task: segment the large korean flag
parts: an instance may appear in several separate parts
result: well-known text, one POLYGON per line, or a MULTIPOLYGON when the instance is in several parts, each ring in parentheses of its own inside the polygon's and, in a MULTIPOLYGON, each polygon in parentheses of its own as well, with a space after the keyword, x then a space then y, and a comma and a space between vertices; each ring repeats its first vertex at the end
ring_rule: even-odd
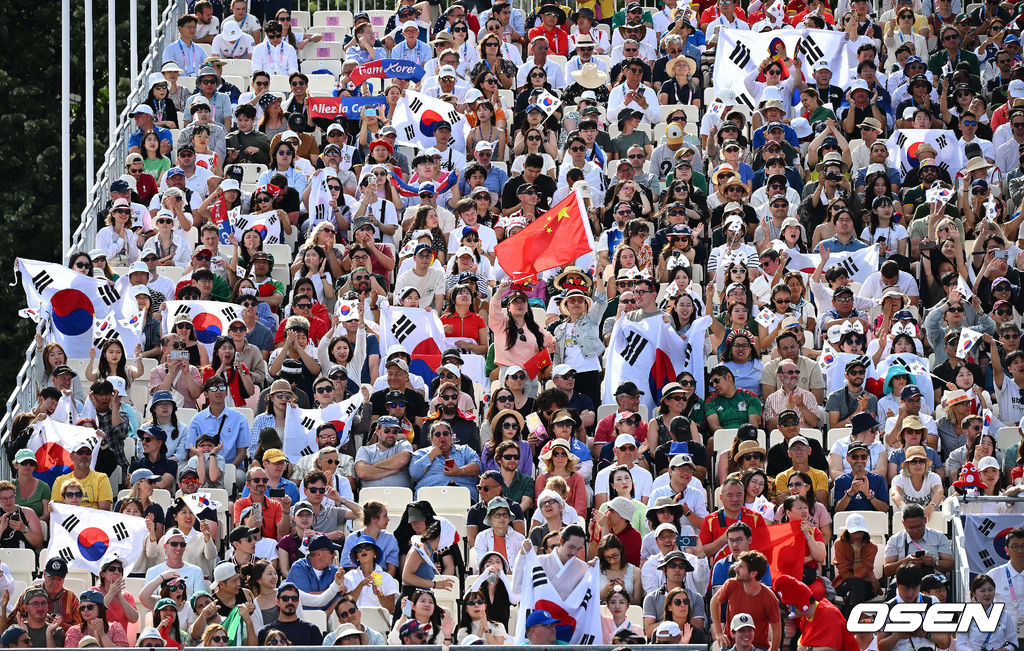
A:
POLYGON ((98 575, 103 564, 108 560, 116 558, 123 563, 125 577, 129 574, 140 557, 144 546, 144 540, 148 533, 144 518, 51 502, 52 510, 50 527, 51 537, 46 559, 59 556, 67 562, 70 569, 83 569, 98 575))
POLYGON ((898 169, 904 176, 912 170, 918 168, 922 159, 919 159, 917 152, 922 143, 929 143, 937 153, 935 159, 938 166, 944 169, 954 178, 966 163, 962 147, 958 146, 958 139, 953 131, 937 129, 902 129, 893 133, 887 141, 889 152, 888 166, 898 169))
MULTIPOLYGON (((834 266, 844 266, 852 282, 862 283, 879 268, 879 252, 877 246, 869 246, 856 251, 831 253, 823 271, 827 270, 834 266)), ((788 258, 786 268, 808 274, 812 273, 820 262, 820 254, 816 253, 805 254, 795 249, 791 248, 786 251, 788 258)))
POLYGON ((218 336, 228 334, 227 326, 233 319, 241 317, 239 306, 229 303, 214 301, 168 301, 164 315, 163 332, 171 332, 175 321, 184 316, 188 317, 194 327, 197 340, 206 347, 208 352, 212 354, 212 347, 218 336))
POLYGON ((551 582, 551 578, 540 564, 533 550, 520 557, 516 565, 523 565, 520 607, 521 611, 517 623, 515 634, 518 644, 528 644, 524 622, 534 610, 543 610, 557 620, 555 627, 558 644, 567 644, 588 646, 596 643, 601 631, 601 622, 599 590, 599 569, 596 565, 590 568, 582 581, 575 586, 567 598, 563 599, 551 582))
POLYGON ((242 234, 249 229, 254 229, 260 236, 264 244, 277 244, 282 242, 282 236, 280 219, 276 211, 269 211, 259 214, 234 216, 231 220, 234 230, 234 234, 238 241, 242 241, 242 234))
POLYGON ((465 119, 452 104, 408 89, 396 105, 394 118, 392 122, 398 129, 398 143, 423 148, 433 147, 436 143, 434 132, 435 124, 441 121, 448 121, 452 127, 450 146, 464 153, 466 140, 464 135, 465 119))
POLYGON ((99 279, 81 274, 60 264, 26 259, 17 259, 17 269, 20 271, 28 307, 49 315, 51 327, 49 331, 50 339, 63 347, 69 358, 86 358, 93 343, 94 318, 106 316, 120 299, 120 293, 104 279, 99 279))
POLYGON ((649 413, 653 413, 660 401, 661 389, 664 385, 675 380, 679 369, 687 367, 692 354, 702 354, 703 350, 689 351, 677 333, 659 316, 653 316, 641 321, 633 321, 622 317, 615 324, 605 358, 605 378, 603 403, 615 404, 614 391, 622 382, 631 381, 642 391, 641 404, 647 405, 649 413))
MULTIPOLYGON (((440 366, 442 350, 448 346, 448 339, 444 333, 444 329, 435 311, 418 308, 406 308, 392 307, 386 304, 381 306, 380 315, 380 350, 387 352, 392 345, 400 344, 411 354, 410 373, 419 375, 428 385, 437 374, 437 370, 440 366)), ((386 355, 382 355, 379 368, 380 374, 386 374, 386 355)))
POLYGON ((756 69, 769 54, 769 45, 776 39, 781 39, 790 58, 798 52, 804 78, 811 79, 813 66, 820 60, 826 60, 833 71, 831 84, 844 88, 848 85, 850 68, 844 33, 813 29, 797 29, 775 30, 761 33, 721 27, 713 70, 713 81, 716 91, 725 88, 734 91, 737 96, 737 104, 744 104, 754 111, 761 98, 752 96, 743 82, 747 74, 756 69))

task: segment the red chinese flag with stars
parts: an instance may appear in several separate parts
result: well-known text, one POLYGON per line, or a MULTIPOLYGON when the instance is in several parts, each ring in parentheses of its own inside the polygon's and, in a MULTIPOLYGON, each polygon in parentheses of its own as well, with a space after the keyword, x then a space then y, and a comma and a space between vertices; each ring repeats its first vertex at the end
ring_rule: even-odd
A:
POLYGON ((780 576, 786 574, 797 577, 802 576, 803 568, 803 560, 807 553, 806 542, 800 528, 800 522, 789 522, 758 527, 754 528, 751 543, 751 549, 763 553, 767 558, 772 577, 780 576))
POLYGON ((571 192, 568 196, 515 235, 504 240, 494 248, 499 265, 514 281, 574 262, 579 257, 593 251, 593 238, 583 201, 576 192, 571 192))

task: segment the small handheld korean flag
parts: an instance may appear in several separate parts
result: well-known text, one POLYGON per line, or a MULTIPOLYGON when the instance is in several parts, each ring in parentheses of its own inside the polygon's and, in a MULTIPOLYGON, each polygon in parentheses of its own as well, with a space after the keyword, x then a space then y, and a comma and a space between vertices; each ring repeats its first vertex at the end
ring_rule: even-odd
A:
POLYGON ((195 516, 199 516, 208 509, 218 510, 222 504, 210 498, 208 494, 198 492, 192 494, 181 496, 186 505, 195 516))
POLYGON ((52 510, 50 528, 51 536, 46 558, 60 557, 68 563, 69 568, 86 570, 98 575, 103 565, 115 557, 123 563, 125 575, 129 574, 140 557, 144 546, 144 540, 148 533, 145 518, 52 502, 52 510))
POLYGON ((957 290, 961 295, 964 300, 970 300, 974 295, 972 290, 962 276, 957 276, 957 290))
POLYGON ((962 328, 960 338, 957 344, 957 356, 962 358, 966 357, 977 341, 981 340, 982 333, 976 330, 969 328, 962 328))

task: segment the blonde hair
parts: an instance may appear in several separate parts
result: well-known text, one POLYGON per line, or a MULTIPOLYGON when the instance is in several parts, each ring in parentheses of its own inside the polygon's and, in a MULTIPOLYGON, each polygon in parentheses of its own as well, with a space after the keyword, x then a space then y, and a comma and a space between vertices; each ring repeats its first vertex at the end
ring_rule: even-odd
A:
POLYGON ((63 498, 65 493, 67 492, 69 488, 76 487, 80 489, 84 494, 84 488, 80 482, 75 479, 71 479, 65 483, 62 487, 61 498, 63 498))
POLYGON ((547 479, 545 486, 545 490, 551 490, 559 494, 564 498, 569 492, 569 488, 563 477, 555 476, 547 479))
POLYGON ((226 629, 220 624, 209 624, 203 632, 202 637, 202 646, 207 647, 211 644, 213 636, 219 631, 223 631, 227 636, 226 629))

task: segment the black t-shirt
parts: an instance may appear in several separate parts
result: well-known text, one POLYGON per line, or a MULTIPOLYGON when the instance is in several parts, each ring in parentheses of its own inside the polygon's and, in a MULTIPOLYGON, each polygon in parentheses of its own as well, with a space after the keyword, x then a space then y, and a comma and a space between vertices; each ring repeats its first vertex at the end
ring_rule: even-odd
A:
POLYGON ((695 465, 710 470, 708 459, 708 453, 706 448, 702 443, 695 441, 678 442, 674 441, 670 441, 661 445, 656 449, 654 458, 655 472, 659 474, 668 469, 671 457, 684 452, 690 454, 695 465), (686 449, 683 449, 684 444, 686 449))
POLYGON ((315 624, 301 620, 286 622, 277 621, 263 628, 258 632, 258 643, 263 646, 270 630, 278 630, 285 634, 291 645, 300 646, 318 646, 322 644, 324 635, 315 624))
MULTIPOLYGON (((425 417, 427 413, 427 403, 420 393, 410 388, 404 390, 405 398, 407 403, 406 416, 411 420, 425 417)), ((372 415, 382 416, 387 414, 386 405, 386 396, 391 390, 389 387, 375 392, 371 396, 371 410, 372 415)))
MULTIPOLYGON (((550 202, 557 188, 555 181, 547 175, 540 174, 532 183, 537 190, 539 198, 538 211, 546 211, 550 206, 550 202)), ((526 182, 520 174, 510 178, 502 190, 501 203, 506 208, 517 206, 519 202, 517 191, 526 182)))

